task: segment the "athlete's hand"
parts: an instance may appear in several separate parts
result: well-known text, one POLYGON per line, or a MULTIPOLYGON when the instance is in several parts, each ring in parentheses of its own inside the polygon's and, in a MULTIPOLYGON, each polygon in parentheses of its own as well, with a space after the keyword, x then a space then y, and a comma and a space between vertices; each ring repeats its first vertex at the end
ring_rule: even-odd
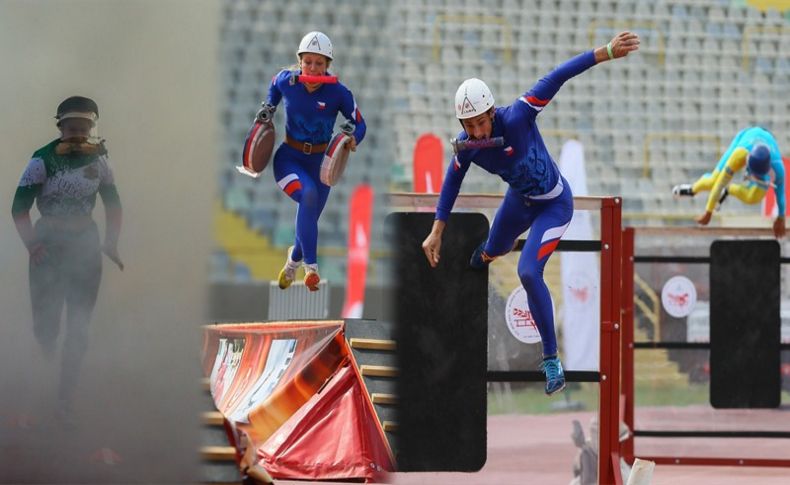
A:
POLYGON ((616 35, 611 41, 612 49, 612 53, 615 59, 627 56, 630 52, 638 50, 640 42, 638 35, 635 33, 625 31, 616 35))
POLYGON ((355 152, 357 147, 356 138, 352 135, 350 135, 350 139, 345 145, 350 151, 355 152))
POLYGON ((696 219, 696 222, 700 224, 701 225, 707 225, 710 221, 712 216, 712 212, 706 211, 704 214, 696 219))
POLYGON ((37 242, 32 244, 28 248, 29 254, 33 265, 38 265, 42 263, 46 260, 48 256, 48 252, 45 245, 41 242, 37 242))
POLYGON ((779 216, 774 220, 773 227, 773 231, 776 238, 779 239, 785 236, 786 232, 786 225, 784 216, 779 216))
POLYGON ((105 244, 102 249, 105 255, 118 266, 118 267, 122 272, 124 269, 124 265, 120 257, 118 252, 117 245, 113 244, 105 244))
POLYGON ((271 123, 273 119, 274 114, 276 110, 276 106, 263 102, 261 107, 258 111, 255 116, 255 121, 262 123, 271 123))
POLYGON ((431 232, 421 245, 423 249, 430 265, 435 268, 438 265, 440 257, 441 239, 441 234, 438 234, 431 232))

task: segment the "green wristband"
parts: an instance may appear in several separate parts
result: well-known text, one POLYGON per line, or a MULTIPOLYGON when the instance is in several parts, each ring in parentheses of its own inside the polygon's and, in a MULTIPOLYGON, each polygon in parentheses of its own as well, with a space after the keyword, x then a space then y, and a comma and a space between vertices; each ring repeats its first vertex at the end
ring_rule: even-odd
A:
POLYGON ((606 47, 607 51, 608 57, 610 60, 614 59, 614 57, 612 49, 612 44, 613 43, 609 42, 606 47))

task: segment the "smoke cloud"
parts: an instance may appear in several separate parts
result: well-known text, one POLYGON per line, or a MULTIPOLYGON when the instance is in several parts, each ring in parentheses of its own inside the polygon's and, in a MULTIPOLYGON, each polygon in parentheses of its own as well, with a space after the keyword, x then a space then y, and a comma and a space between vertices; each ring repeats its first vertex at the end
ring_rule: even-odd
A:
MULTIPOLYGON (((207 263, 212 242, 211 221, 217 151, 217 59, 219 5, 211 0, 41 1, 0 1, 0 58, 3 62, 0 80, 0 325, 0 483, 177 482, 196 480, 199 418, 202 403, 199 360, 200 328, 206 317, 207 263), (126 269, 122 272, 106 257, 74 404, 74 427, 63 428, 54 419, 65 314, 55 357, 47 359, 34 338, 28 286, 28 255, 15 230, 10 211, 18 180, 33 152, 58 136, 53 118, 57 104, 70 95, 90 96, 99 104, 99 135, 107 140, 111 164, 125 213, 119 248, 126 269)), ((104 210, 100 199, 93 214, 103 236, 104 210)))

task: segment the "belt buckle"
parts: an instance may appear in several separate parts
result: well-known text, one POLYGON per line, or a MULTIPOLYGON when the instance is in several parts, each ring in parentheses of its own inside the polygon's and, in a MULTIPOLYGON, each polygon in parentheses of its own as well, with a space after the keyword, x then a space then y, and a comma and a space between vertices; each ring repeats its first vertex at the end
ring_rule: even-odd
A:
POLYGON ((303 143, 302 152, 307 155, 308 155, 312 154, 312 147, 313 145, 309 142, 305 142, 303 143))

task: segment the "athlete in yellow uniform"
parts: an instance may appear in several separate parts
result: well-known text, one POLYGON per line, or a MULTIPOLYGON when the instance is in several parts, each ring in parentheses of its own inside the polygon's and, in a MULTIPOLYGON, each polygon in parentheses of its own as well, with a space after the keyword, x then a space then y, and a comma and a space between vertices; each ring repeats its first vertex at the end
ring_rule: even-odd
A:
POLYGON ((784 167, 776 140, 770 132, 760 127, 749 127, 738 133, 720 160, 712 173, 706 173, 693 184, 683 184, 673 187, 673 193, 677 196, 693 196, 702 191, 710 191, 704 214, 697 218, 697 222, 703 225, 707 225, 717 204, 725 199, 729 193, 746 204, 757 204, 764 198, 769 188, 773 187, 776 195, 778 215, 773 224, 774 235, 778 238, 785 236, 785 212, 784 167), (730 183, 735 173, 745 168, 745 183, 730 183))

